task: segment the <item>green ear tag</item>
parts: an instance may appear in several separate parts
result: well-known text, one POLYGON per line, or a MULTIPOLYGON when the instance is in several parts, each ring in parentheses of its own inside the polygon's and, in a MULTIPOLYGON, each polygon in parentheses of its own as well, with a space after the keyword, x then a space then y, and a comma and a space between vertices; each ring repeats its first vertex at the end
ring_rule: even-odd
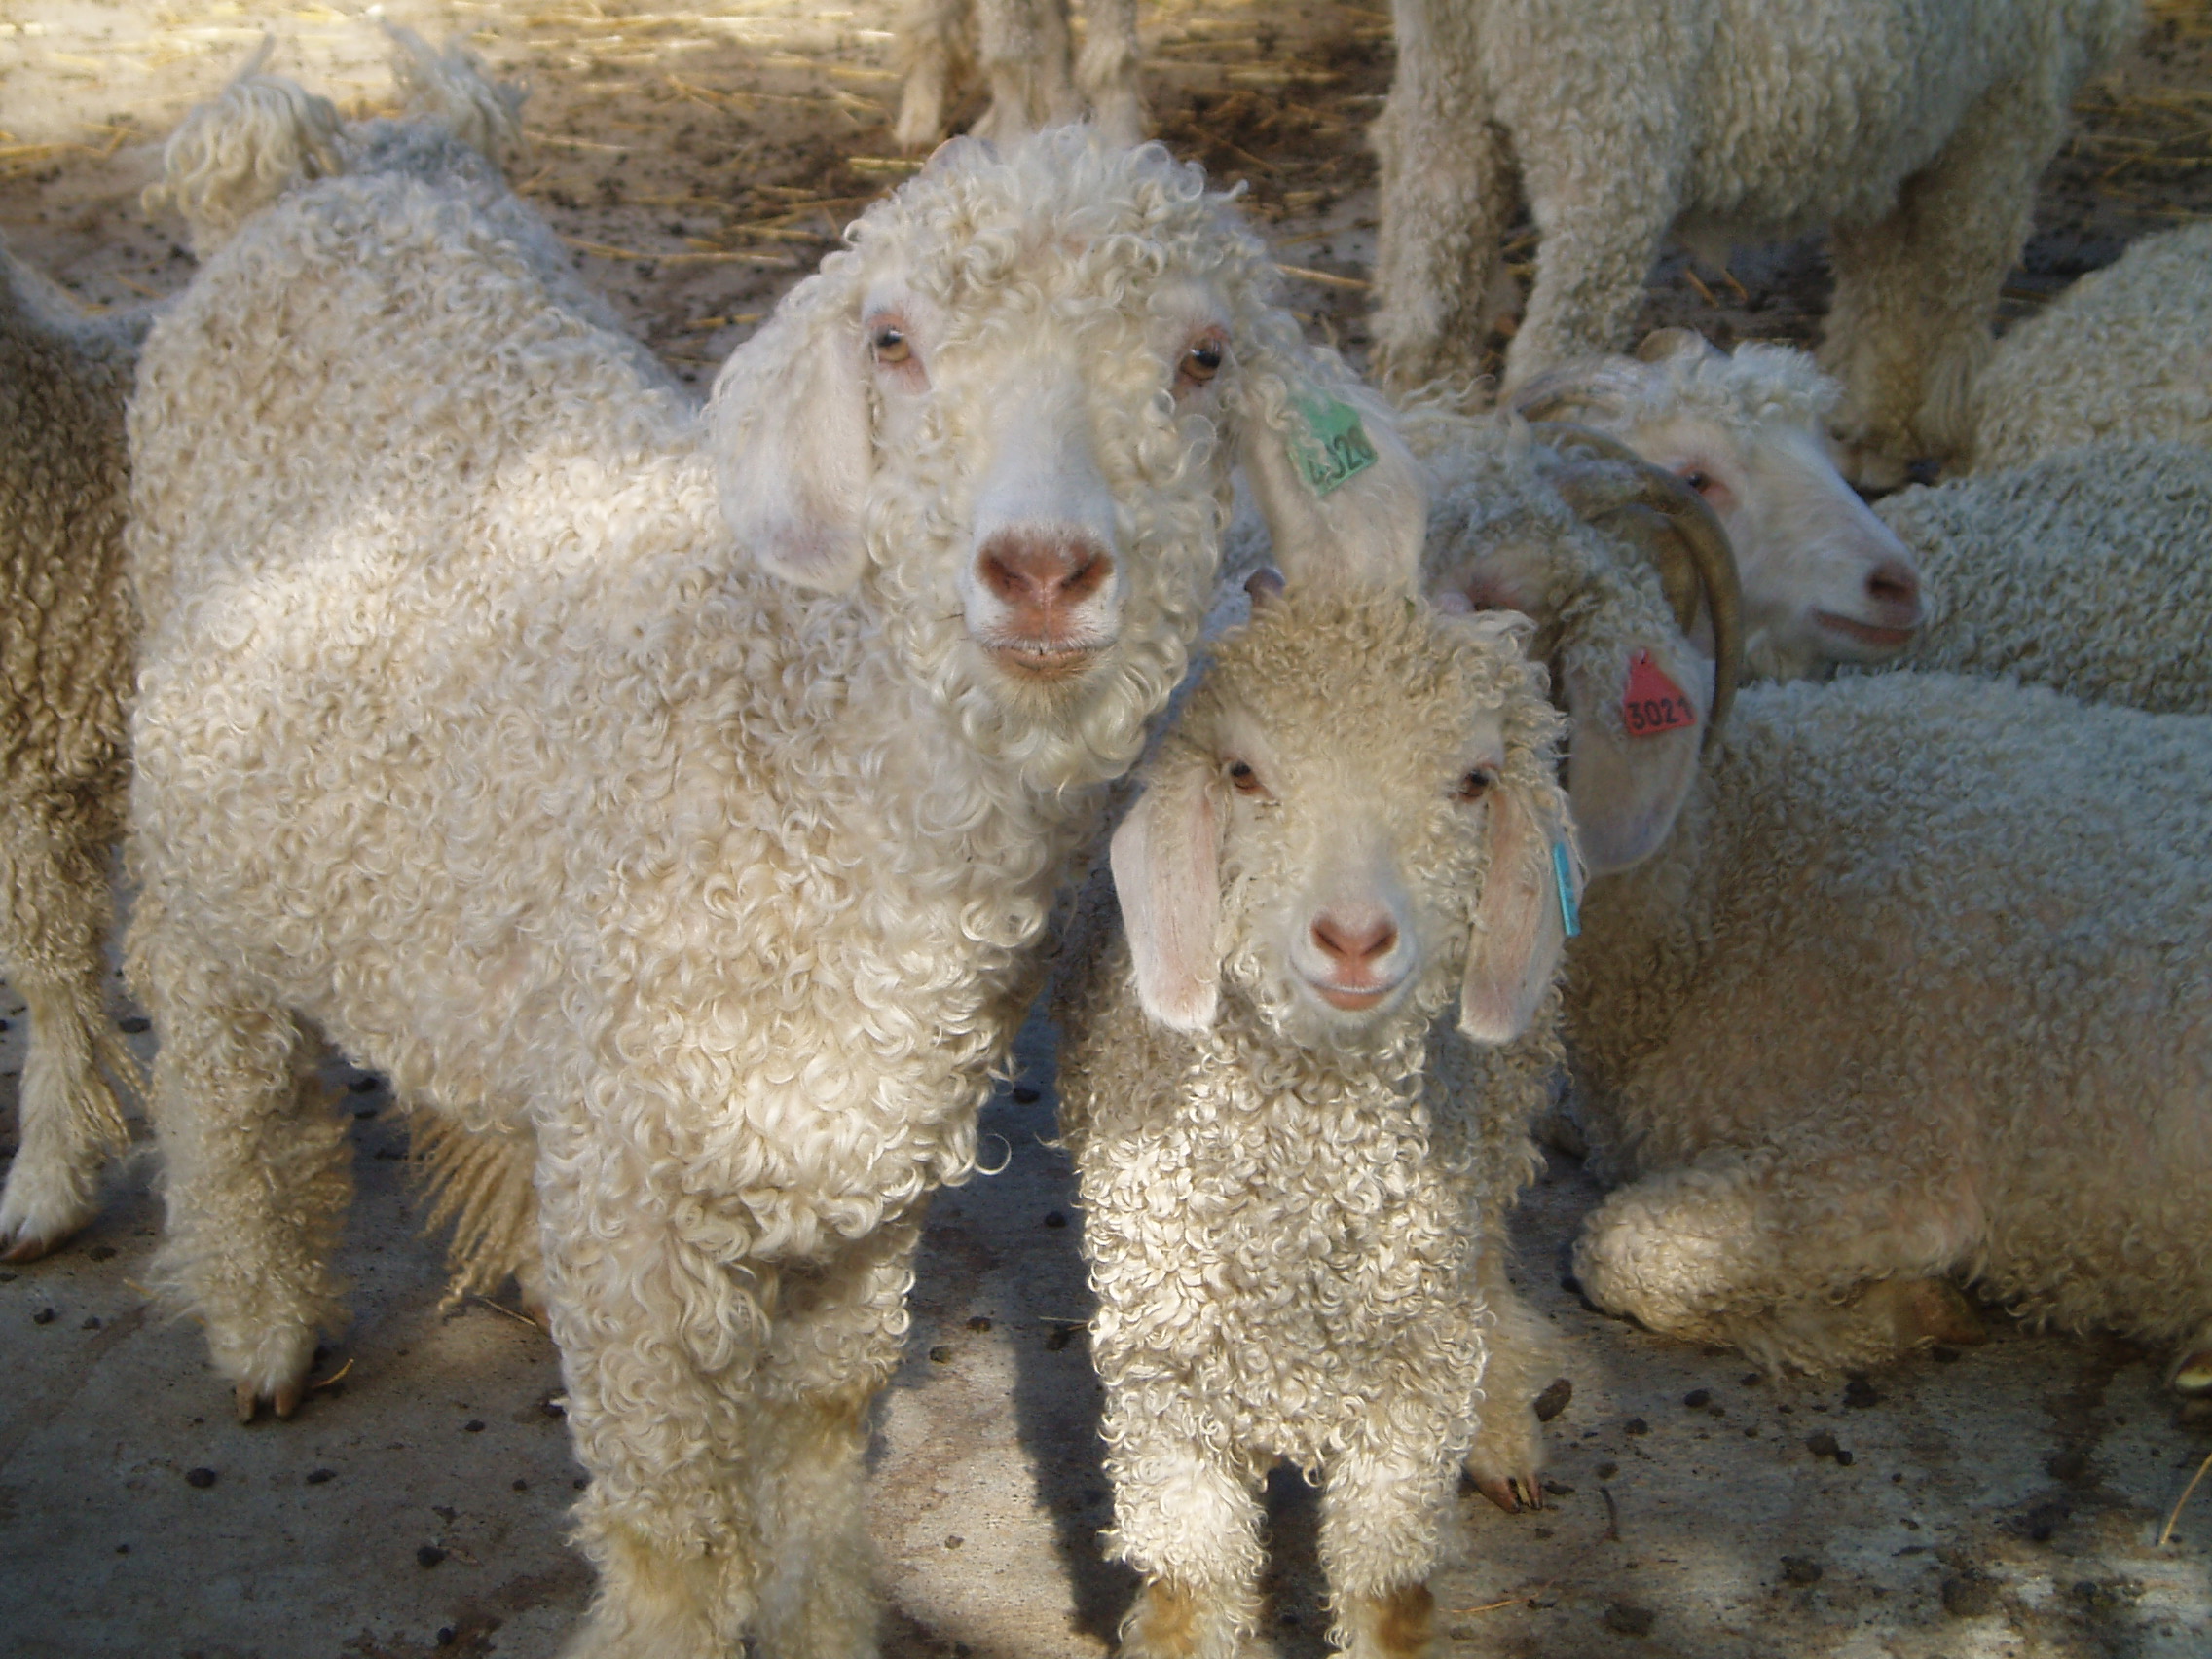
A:
POLYGON ((1322 498, 1377 461, 1377 452, 1365 432, 1358 414, 1351 405, 1323 395, 1301 395, 1293 398, 1293 407, 1306 428, 1302 434, 1294 429, 1287 445, 1290 457, 1313 494, 1322 498))

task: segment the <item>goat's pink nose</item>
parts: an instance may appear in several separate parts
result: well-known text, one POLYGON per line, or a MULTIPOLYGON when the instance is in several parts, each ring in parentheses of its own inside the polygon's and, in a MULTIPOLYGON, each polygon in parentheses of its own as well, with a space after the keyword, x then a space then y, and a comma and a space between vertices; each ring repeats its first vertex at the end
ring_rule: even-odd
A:
POLYGON ((1099 590, 1113 572, 1112 557, 1097 541, 1083 535, 1054 536, 1005 531, 989 538, 979 552, 979 574, 986 587, 1005 605, 1019 615, 1050 621, 1055 612, 1082 602, 1099 590))
POLYGON ((1886 561, 1875 568, 1868 575, 1865 586, 1868 596, 1878 604, 1891 608, 1911 620, 1900 620, 1900 625, 1908 626, 1918 618, 1920 607, 1918 576, 1910 567, 1894 561, 1886 561))
POLYGON ((1336 911, 1323 912, 1309 925, 1312 941, 1329 957, 1345 967, 1364 973, 1376 959, 1387 953, 1397 942, 1397 928, 1385 912, 1373 910, 1348 914, 1336 911))

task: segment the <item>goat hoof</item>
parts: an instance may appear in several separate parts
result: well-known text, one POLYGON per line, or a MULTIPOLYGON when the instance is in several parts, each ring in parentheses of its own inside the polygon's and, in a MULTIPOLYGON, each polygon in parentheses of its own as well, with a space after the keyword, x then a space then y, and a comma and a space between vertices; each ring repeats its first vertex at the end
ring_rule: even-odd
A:
POLYGON ((522 1311, 525 1316, 549 1336, 551 1335, 550 1315, 548 1307, 544 1302, 535 1300, 525 1300, 522 1305, 522 1311))
POLYGON ((2192 1399, 2212 1396, 2212 1349, 2202 1349, 2189 1355, 2183 1359, 2173 1376, 2171 1385, 2179 1393, 2192 1399))
POLYGON ((1520 1493, 1523 1483, 1516 1478, 1473 1477, 1473 1484, 1479 1493, 1505 1514, 1511 1515, 1519 1513, 1523 1506, 1520 1493))
POLYGON ((5 1251, 0 1253, 0 1260, 12 1264, 21 1264, 36 1261, 48 1254, 62 1239, 56 1238, 51 1239, 38 1234, 26 1233, 18 1235, 5 1251))
POLYGON ((1987 1331, 1973 1306, 1957 1287, 1942 1279, 1924 1279, 1905 1287, 1903 1316, 1906 1340, 1913 1346, 1930 1343, 1963 1346, 1979 1346, 1988 1341, 1987 1331))
POLYGON ((250 1424, 255 1420, 263 1399, 267 1397, 277 1419, 288 1419, 296 1413, 304 1395, 304 1383, 298 1380, 281 1383, 266 1395, 252 1382, 241 1381, 235 1385, 234 1398, 237 1419, 241 1424, 250 1424))

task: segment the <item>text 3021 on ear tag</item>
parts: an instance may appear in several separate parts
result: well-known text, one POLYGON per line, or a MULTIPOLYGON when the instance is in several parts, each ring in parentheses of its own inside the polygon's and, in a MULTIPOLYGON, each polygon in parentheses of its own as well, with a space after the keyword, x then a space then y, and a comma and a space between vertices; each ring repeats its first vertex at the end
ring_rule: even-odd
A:
POLYGON ((1699 716, 1687 695, 1661 667, 1651 660, 1648 650, 1639 650, 1631 661, 1621 711, 1628 735, 1638 738, 1654 736, 1671 731, 1695 727, 1699 716))
POLYGON ((1293 398, 1293 408, 1305 429, 1301 432, 1295 423, 1287 444, 1290 457, 1309 489, 1323 498, 1346 481, 1375 463, 1378 455, 1364 429, 1357 411, 1347 403, 1321 395, 1300 395, 1293 398))

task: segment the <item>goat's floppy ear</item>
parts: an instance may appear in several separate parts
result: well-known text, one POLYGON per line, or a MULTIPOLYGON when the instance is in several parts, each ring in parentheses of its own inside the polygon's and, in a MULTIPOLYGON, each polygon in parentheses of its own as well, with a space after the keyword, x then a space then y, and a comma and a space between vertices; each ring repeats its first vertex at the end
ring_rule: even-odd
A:
POLYGON ((1556 831, 1509 789, 1498 786, 1488 796, 1492 837, 1490 866, 1477 908, 1462 985, 1460 1028, 1472 1041, 1493 1045, 1514 1041, 1526 1031, 1554 977, 1567 938, 1562 892, 1579 903, 1580 866, 1571 836, 1562 828, 1556 831))
POLYGON ((1130 945, 1140 1004, 1151 1018, 1173 1029, 1192 1033, 1209 1027, 1217 1010, 1220 964, 1216 940, 1219 914, 1218 828, 1205 767, 1192 764, 1161 769, 1113 834, 1109 857, 1124 930, 1130 945))
POLYGON ((1261 371, 1244 377, 1238 415, 1238 457, 1272 538, 1272 557, 1294 587, 1335 582, 1412 589, 1417 579, 1427 522, 1427 491, 1423 474, 1397 431, 1393 415, 1376 394, 1301 351, 1286 367, 1274 361, 1291 353, 1270 352, 1261 371))
POLYGON ((1567 781, 1582 849, 1593 876, 1624 869, 1647 858, 1666 841, 1698 775, 1710 705, 1711 666, 1680 639, 1631 645, 1618 659, 1600 666, 1568 662, 1562 671, 1573 728, 1567 751, 1567 781))
POLYGON ((854 586, 866 563, 861 512, 872 468, 871 433, 855 284, 834 255, 823 271, 792 290, 756 333, 734 350, 717 378, 709 408, 720 509, 740 543, 774 573, 802 586, 837 593, 854 586))

